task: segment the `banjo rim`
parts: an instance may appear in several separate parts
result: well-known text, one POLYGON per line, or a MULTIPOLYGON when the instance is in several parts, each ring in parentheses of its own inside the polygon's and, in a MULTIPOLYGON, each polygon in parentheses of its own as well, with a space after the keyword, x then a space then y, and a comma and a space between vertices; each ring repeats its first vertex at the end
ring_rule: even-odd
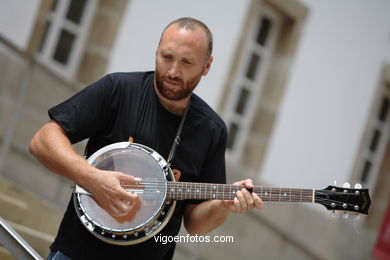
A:
MULTIPOLYGON (((160 232, 167 224, 172 217, 176 204, 176 200, 166 200, 166 189, 159 210, 143 224, 141 224, 133 228, 120 230, 107 228, 92 219, 84 208, 81 197, 82 193, 75 192, 78 188, 84 189, 76 184, 73 194, 73 198, 75 209, 79 219, 84 227, 97 238, 110 244, 119 245, 131 245, 143 242, 160 232), (123 237, 117 240, 117 236, 123 237), (164 210, 168 205, 168 208, 165 212, 164 210), (163 216, 161 221, 157 220, 163 216), (132 240, 131 237, 135 237, 132 240)), ((173 173, 170 167, 162 156, 152 149, 144 145, 130 142, 118 142, 103 147, 91 155, 87 160, 89 164, 95 167, 96 165, 95 160, 100 156, 107 152, 117 149, 136 148, 146 153, 154 159, 159 165, 164 173, 164 177, 166 181, 175 181, 173 173)))

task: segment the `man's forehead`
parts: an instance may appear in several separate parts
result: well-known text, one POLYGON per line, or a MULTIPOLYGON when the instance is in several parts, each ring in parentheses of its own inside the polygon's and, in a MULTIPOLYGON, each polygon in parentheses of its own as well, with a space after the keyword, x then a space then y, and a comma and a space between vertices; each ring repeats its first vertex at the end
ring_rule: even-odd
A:
POLYGON ((172 43, 176 43, 180 45, 175 47, 182 47, 186 46, 191 47, 198 49, 203 49, 207 50, 207 41, 206 36, 203 31, 199 28, 192 29, 188 29, 180 27, 176 24, 173 24, 166 29, 161 37, 159 45, 159 49, 167 49, 172 43))

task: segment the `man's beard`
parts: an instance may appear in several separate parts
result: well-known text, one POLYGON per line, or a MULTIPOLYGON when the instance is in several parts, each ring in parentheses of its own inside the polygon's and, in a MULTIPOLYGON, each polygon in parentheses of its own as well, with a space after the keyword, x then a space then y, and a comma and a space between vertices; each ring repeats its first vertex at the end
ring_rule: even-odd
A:
POLYGON ((169 100, 179 101, 189 96, 193 91, 199 82, 201 78, 201 74, 199 74, 187 81, 184 81, 180 78, 171 78, 168 76, 163 76, 157 68, 156 71, 155 78, 156 82, 156 86, 160 94, 165 98, 169 100), (165 84, 164 85, 164 80, 166 80, 174 82, 178 84, 177 86, 172 87, 165 84))

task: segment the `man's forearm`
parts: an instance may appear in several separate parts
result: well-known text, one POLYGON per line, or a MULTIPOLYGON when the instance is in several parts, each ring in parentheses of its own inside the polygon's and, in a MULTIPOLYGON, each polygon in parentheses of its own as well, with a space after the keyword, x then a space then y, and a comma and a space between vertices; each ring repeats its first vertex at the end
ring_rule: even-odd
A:
POLYGON ((184 219, 184 224, 186 229, 189 234, 193 235, 197 234, 199 235, 207 233, 211 231, 224 223, 230 211, 222 204, 224 203, 220 200, 211 200, 197 204, 187 205, 185 214, 184 219))
POLYGON ((100 206, 113 216, 119 216, 127 214, 131 207, 126 202, 133 202, 138 198, 138 194, 132 194, 124 190, 121 184, 134 184, 134 177, 123 173, 111 171, 100 170, 92 166, 80 155, 75 152, 69 140, 59 124, 53 120, 42 127, 33 138, 30 145, 30 152, 35 155, 40 162, 51 171, 69 179, 82 186, 92 193, 95 200, 100 206))
POLYGON ((51 171, 75 182, 81 184, 89 181, 85 180, 86 175, 92 174, 95 169, 91 166, 88 163, 83 157, 75 152, 69 140, 59 125, 55 121, 51 121, 42 127, 33 138, 30 144, 30 152, 46 167, 51 171))

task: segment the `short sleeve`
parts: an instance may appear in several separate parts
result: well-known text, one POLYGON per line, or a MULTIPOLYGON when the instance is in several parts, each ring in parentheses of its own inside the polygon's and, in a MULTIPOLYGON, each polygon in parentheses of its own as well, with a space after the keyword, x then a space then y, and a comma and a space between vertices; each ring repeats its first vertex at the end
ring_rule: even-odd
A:
POLYGON ((214 129, 212 138, 213 142, 211 144, 204 163, 201 171, 200 176, 198 182, 214 183, 220 183, 225 184, 226 182, 225 154, 226 149, 227 137, 227 130, 224 124, 222 126, 218 126, 218 128, 214 129))
POLYGON ((71 142, 72 143, 76 143, 99 133, 105 131, 105 123, 108 117, 113 102, 112 97, 112 81, 109 75, 108 75, 103 78, 88 86, 67 100, 53 107, 48 111, 49 117, 59 123, 66 133, 71 142))

